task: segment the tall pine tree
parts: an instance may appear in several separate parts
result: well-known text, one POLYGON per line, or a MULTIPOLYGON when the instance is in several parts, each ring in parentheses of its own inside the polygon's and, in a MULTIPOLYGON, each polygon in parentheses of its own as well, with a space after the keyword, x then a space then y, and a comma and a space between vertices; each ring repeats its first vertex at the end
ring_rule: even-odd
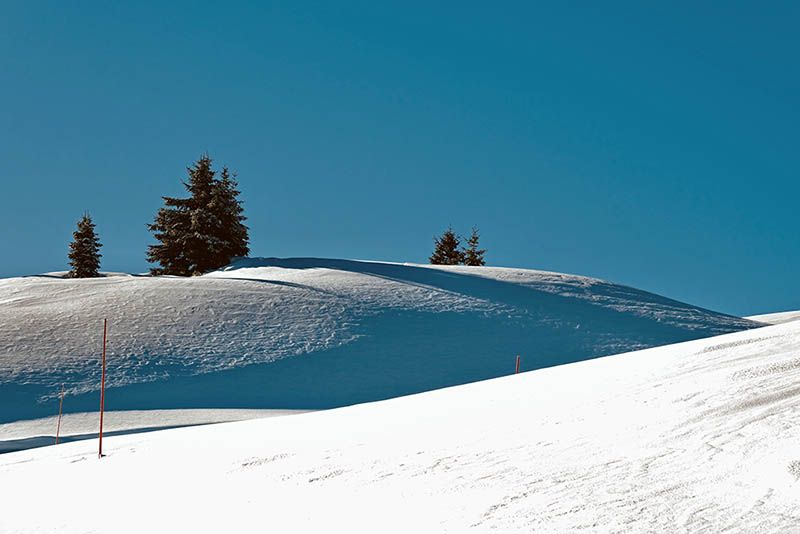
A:
POLYGON ((478 248, 479 244, 479 232, 477 227, 473 227, 471 235, 467 243, 467 247, 463 252, 464 264, 471 266, 481 266, 485 265, 484 257, 486 250, 478 248))
POLYGON ((192 167, 188 168, 189 180, 183 183, 189 193, 189 198, 163 197, 165 205, 158 212, 153 223, 148 226, 159 243, 148 247, 148 260, 161 266, 150 270, 154 274, 191 275, 204 273, 227 265, 233 256, 245 256, 248 252, 248 231, 244 223, 243 209, 238 198, 237 183, 225 167, 221 174, 221 178, 217 180, 210 156, 204 155, 192 167))
POLYGON ((212 195, 211 208, 219 224, 219 233, 215 235, 217 239, 213 251, 214 263, 218 263, 222 266, 228 264, 233 257, 243 257, 249 255, 248 238, 248 229, 244 222, 246 218, 243 214, 243 208, 238 198, 239 193, 238 186, 235 176, 230 173, 227 167, 223 167, 219 180, 215 182, 215 186, 212 195))
POLYGON ((463 261, 463 253, 459 250, 460 242, 459 237, 453 232, 452 228, 448 228, 439 238, 434 238, 435 242, 435 249, 429 260, 431 264, 448 265, 457 265, 463 261))
POLYGON ((95 231, 95 225, 87 212, 78 222, 76 231, 73 234, 73 241, 70 243, 68 256, 71 269, 66 276, 69 278, 90 278, 99 276, 100 259, 101 255, 98 251, 102 246, 95 231))

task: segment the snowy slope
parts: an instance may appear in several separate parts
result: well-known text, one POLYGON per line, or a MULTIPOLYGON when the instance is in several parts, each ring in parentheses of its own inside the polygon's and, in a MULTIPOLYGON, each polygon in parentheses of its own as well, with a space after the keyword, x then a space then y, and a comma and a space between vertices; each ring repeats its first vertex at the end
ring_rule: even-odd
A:
POLYGON ((792 321, 800 320, 800 311, 788 311, 784 312, 756 315, 748 317, 746 318, 750 320, 767 324, 779 324, 792 321))
POLYGON ((0 532, 349 532, 623 532, 797 532, 800 528, 800 322, 790 323, 552 368, 396 399, 304 415, 114 437, 106 441, 107 458, 96 458, 96 442, 78 442, 0 456, 0 532))
POLYGON ((109 319, 108 409, 225 408, 324 408, 380 399, 504 375, 513 370, 515 354, 521 354, 524 370, 755 327, 757 323, 704 310, 638 290, 584 277, 520 269, 445 267, 309 258, 305 259, 245 259, 220 272, 193 278, 118 276, 81 280, 44 276, 0 280, 0 422, 53 415, 57 405, 55 395, 63 382, 69 392, 64 409, 69 412, 96 410, 102 318, 109 319))
MULTIPOLYGON (((125 434, 186 426, 192 426, 259 418, 283 416, 304 413, 304 411, 240 409, 187 409, 183 410, 152 410, 104 411, 104 436, 125 434)), ((0 424, 0 453, 10 452, 55 444, 57 428, 61 442, 98 438, 99 412, 84 412, 63 415, 59 423, 58 416, 0 424)))

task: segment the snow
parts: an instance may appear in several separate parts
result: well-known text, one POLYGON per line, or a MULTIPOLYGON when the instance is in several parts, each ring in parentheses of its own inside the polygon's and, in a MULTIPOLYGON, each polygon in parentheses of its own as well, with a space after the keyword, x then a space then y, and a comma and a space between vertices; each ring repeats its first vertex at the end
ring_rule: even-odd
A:
POLYGON ((746 319, 767 324, 779 324, 791 321, 800 320, 800 311, 787 311, 785 312, 781 312, 757 315, 748 317, 746 319))
MULTIPOLYGON (((305 412, 296 410, 217 409, 188 409, 184 410, 152 410, 106 411, 104 415, 104 434, 109 435, 140 432, 168 428, 244 420, 249 419, 290 415, 305 412)), ((0 453, 50 445, 54 443, 58 422, 57 415, 43 418, 0 424, 0 453)), ((63 415, 60 425, 59 437, 62 442, 96 438, 99 427, 99 412, 82 412, 63 415)))
POLYGON ((104 444, 107 456, 98 460, 93 440, 0 455, 0 532, 348 532, 628 532, 793 532, 800 526, 800 386, 800 322, 794 322, 549 368, 405 397, 308 414, 110 437, 104 444))
POLYGON ((521 353, 523 370, 527 370, 761 326, 755 322, 705 310, 636 289, 586 277, 522 269, 433 266, 314 258, 240 260, 226 269, 200 277, 184 278, 117 274, 95 279, 64 279, 56 274, 0 280, 0 423, 49 416, 57 412, 57 393, 63 383, 68 390, 63 409, 68 413, 96 410, 102 318, 109 319, 108 410, 215 408, 320 409, 394 397, 508 374, 514 367, 515 356, 521 353))

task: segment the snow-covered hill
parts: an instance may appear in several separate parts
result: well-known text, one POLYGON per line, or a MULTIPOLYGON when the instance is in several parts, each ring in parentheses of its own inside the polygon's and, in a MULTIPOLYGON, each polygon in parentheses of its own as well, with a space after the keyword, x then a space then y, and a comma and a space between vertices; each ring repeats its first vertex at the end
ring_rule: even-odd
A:
POLYGON ((105 459, 96 458, 96 441, 78 442, 0 456, 0 532, 31 532, 346 532, 350 533, 467 532, 797 532, 800 527, 800 321, 551 368, 392 400, 309 414, 108 438, 105 459))
POLYGON ((381 399, 513 373, 515 354, 521 354, 524 370, 751 328, 760 324, 705 310, 639 290, 585 277, 518 269, 431 266, 307 258, 303 259, 244 259, 222 271, 195 278, 154 277, 126 275, 73 281, 50 275, 0 280, 0 423, 52 415, 56 409, 55 395, 63 382, 67 387, 66 412, 96 410, 102 318, 110 320, 107 408, 117 410, 183 408, 325 408, 381 399))

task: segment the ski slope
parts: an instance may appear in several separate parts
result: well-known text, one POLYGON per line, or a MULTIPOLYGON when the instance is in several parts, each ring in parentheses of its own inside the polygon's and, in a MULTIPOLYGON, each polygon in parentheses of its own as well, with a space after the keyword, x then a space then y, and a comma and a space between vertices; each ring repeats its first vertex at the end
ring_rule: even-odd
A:
POLYGON ((411 396, 315 413, 114 437, 105 440, 106 458, 96 458, 96 442, 76 442, 0 456, 0 532, 119 533, 160 532, 346 532, 350 533, 467 532, 797 532, 800 525, 800 322, 794 322, 576 363, 411 396))
POLYGON ((56 274, 0 280, 0 423, 51 416, 58 410, 56 396, 62 384, 66 386, 65 412, 83 412, 97 410, 103 317, 109 320, 108 410, 214 408, 309 409, 328 408, 387 398, 505 375, 513 371, 516 354, 521 354, 523 369, 532 369, 751 328, 759 323, 705 310, 636 289, 586 277, 522 269, 453 267, 310 258, 282 259, 241 259, 224 270, 193 278, 116 275, 95 279, 63 279, 56 274))

